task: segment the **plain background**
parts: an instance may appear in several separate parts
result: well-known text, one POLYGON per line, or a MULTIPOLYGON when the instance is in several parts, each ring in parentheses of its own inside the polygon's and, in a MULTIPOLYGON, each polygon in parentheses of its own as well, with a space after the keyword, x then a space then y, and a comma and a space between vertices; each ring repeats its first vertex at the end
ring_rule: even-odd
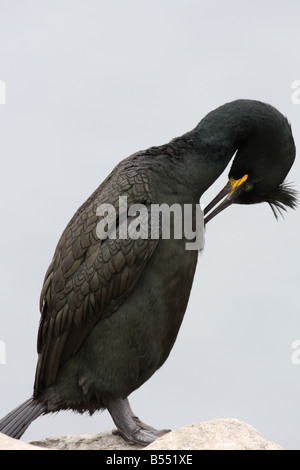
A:
MULTIPOLYGON (((239 98, 251 98, 271 103, 287 116, 292 125, 296 146, 300 148, 300 101, 292 84, 299 79, 300 5, 298 0, 205 1, 197 0, 35 0, 0 0, 0 79, 6 83, 6 105, 0 105, 0 152, 1 158, 0 211, 1 216, 0 315, 0 340, 5 343, 6 364, 0 364, 0 417, 31 396, 36 362, 36 340, 39 318, 39 296, 44 276, 59 237, 71 216, 120 160, 138 150, 163 143, 193 128, 206 113, 226 102, 239 98)), ((248 207, 231 207, 214 219, 207 228, 205 249, 199 261, 188 309, 176 343, 167 362, 142 388, 131 394, 131 405, 141 419, 157 428, 174 428, 197 421, 234 417, 248 422, 266 437, 290 449, 300 449, 300 366, 292 362, 292 343, 300 338, 299 299, 299 211, 291 211, 277 222, 267 204, 248 207)), ((28 440, 66 434, 93 433, 114 427, 108 412, 89 417, 61 411, 58 415, 42 417, 33 423, 24 436, 28 440)), ((226 171, 200 201, 205 205, 226 184, 226 171)), ((298 188, 300 163, 298 158, 288 177, 298 188)))

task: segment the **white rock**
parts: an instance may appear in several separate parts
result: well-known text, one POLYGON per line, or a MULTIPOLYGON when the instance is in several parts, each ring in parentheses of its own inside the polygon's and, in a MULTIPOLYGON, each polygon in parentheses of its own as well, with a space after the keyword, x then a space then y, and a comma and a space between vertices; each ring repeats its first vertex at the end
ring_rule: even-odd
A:
POLYGON ((194 423, 175 430, 163 436, 145 448, 135 444, 132 445, 125 442, 120 436, 112 434, 112 431, 105 431, 98 434, 74 435, 49 438, 39 441, 35 441, 30 444, 10 438, 0 433, 0 450, 37 450, 44 449, 69 450, 132 450, 136 449, 155 450, 282 450, 281 446, 265 439, 258 431, 248 424, 237 419, 228 418, 230 419, 220 419, 204 422, 194 423))
POLYGON ((267 441, 258 431, 248 424, 237 419, 218 419, 211 421, 196 423, 177 429, 158 439, 147 447, 147 450, 161 449, 168 450, 282 450, 282 447, 272 442, 267 441))
POLYGON ((0 450, 44 450, 39 447, 35 446, 7 436, 4 434, 0 433, 0 450))

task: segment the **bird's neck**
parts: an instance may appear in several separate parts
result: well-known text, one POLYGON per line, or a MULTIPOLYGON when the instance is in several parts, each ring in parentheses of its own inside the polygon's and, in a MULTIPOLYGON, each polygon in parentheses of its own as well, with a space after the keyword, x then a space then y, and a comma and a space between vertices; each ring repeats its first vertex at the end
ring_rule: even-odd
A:
POLYGON ((222 146, 225 148, 229 146, 236 148, 246 137, 263 124, 264 117, 259 112, 259 107, 262 103, 252 100, 240 99, 223 105, 207 114, 191 132, 195 139, 203 143, 222 146))
POLYGON ((264 125, 257 117, 257 107, 261 103, 248 100, 237 100, 233 102, 226 104, 207 114, 193 130, 174 140, 172 145, 180 144, 181 141, 185 142, 189 142, 189 149, 185 154, 182 160, 182 168, 187 182, 189 182, 189 188, 201 196, 215 180, 219 177, 226 167, 235 153, 254 132, 257 136, 257 127, 260 128, 264 125))
POLYGON ((156 148, 158 155, 151 155, 151 166, 152 180, 156 182, 155 186, 158 190, 155 199, 160 203, 198 203, 202 195, 213 183, 225 169, 235 151, 234 146, 230 145, 219 145, 213 142, 209 143, 203 142, 191 132, 172 140, 169 144, 156 148))
POLYGON ((261 103, 248 100, 237 100, 220 107, 206 115, 194 129, 180 137, 174 139, 166 146, 161 147, 162 153, 158 152, 158 166, 155 170, 161 183, 160 189, 165 187, 168 192, 176 198, 176 194, 182 195, 183 198, 197 200, 223 172, 237 150, 249 135, 256 131, 255 126, 260 127, 264 124, 257 119, 257 106, 261 103), (160 158, 163 153, 164 158, 160 158))

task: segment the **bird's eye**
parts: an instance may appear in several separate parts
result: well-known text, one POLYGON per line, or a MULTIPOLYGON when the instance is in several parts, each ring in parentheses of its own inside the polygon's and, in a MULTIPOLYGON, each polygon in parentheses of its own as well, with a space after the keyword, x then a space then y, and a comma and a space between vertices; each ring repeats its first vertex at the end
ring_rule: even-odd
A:
POLYGON ((244 183, 243 186, 243 190, 247 192, 251 191, 253 188, 253 184, 249 183, 244 183))

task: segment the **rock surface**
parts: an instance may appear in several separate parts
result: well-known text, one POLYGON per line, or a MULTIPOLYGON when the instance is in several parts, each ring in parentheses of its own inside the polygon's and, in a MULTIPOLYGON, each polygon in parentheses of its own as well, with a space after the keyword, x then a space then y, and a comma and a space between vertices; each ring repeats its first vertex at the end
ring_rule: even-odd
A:
POLYGON ((267 441, 258 431, 248 424, 242 421, 235 419, 216 419, 216 420, 191 424, 178 429, 158 439, 147 447, 148 450, 235 450, 282 450, 282 447, 272 442, 267 441))
POLYGON ((120 436, 112 434, 112 431, 105 431, 98 434, 75 435, 50 438, 38 441, 27 443, 10 438, 0 433, 0 450, 40 450, 44 449, 67 450, 132 450, 136 449, 155 450, 282 450, 281 446, 272 442, 267 441, 258 431, 248 424, 240 420, 228 418, 196 423, 175 430, 158 439, 147 447, 143 448, 138 445, 131 445, 125 442, 120 436))
POLYGON ((31 442, 31 444, 45 448, 59 450, 124 450, 143 449, 142 446, 135 444, 128 444, 119 435, 115 435, 110 431, 104 431, 97 434, 85 434, 45 438, 44 440, 31 442))
POLYGON ((13 439, 1 433, 0 434, 0 450, 44 450, 44 449, 16 439, 13 439))

